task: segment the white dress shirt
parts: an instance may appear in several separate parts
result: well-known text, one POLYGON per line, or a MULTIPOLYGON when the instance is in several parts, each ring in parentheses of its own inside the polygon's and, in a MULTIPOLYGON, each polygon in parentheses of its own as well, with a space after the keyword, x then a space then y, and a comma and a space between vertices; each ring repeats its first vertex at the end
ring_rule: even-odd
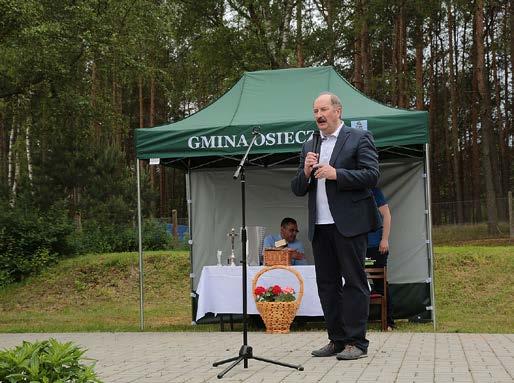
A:
MULTIPOLYGON (((334 220, 331 214, 326 193, 326 187, 325 183, 326 179, 322 178, 317 180, 316 207, 316 224, 333 224, 334 220)), ((321 138, 321 142, 319 162, 321 164, 328 164, 329 162, 338 137, 343 124, 340 125, 335 132, 329 135, 325 135, 320 131, 321 138)))

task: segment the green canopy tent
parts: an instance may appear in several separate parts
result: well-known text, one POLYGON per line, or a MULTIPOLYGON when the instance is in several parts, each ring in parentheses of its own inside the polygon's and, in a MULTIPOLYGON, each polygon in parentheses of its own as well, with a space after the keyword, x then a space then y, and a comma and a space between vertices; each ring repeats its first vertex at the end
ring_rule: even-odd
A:
MULTIPOLYGON (((395 312, 402 317, 429 314, 435 325, 430 214, 430 201, 428 171, 428 113, 423 111, 410 111, 388 107, 370 99, 353 87, 331 67, 307 68, 248 72, 226 93, 210 105, 181 121, 153 128, 137 129, 135 138, 138 163, 138 206, 140 223, 139 160, 185 168, 187 175, 187 191, 191 252, 191 288, 194 301, 196 286, 203 266, 216 263, 215 249, 228 250, 226 233, 239 222, 238 187, 231 180, 230 170, 236 166, 247 149, 254 129, 258 128, 259 133, 249 158, 247 185, 250 190, 247 225, 266 226, 270 232, 275 232, 282 216, 295 216, 300 224, 300 235, 306 238, 306 201, 292 196, 289 187, 289 182, 298 165, 298 154, 302 145, 316 128, 312 113, 312 102, 321 92, 329 91, 338 95, 343 102, 343 118, 346 125, 371 130, 380 153, 382 179, 380 184, 389 200, 393 216, 389 273, 392 291, 395 296, 395 312)), ((143 264, 140 238, 141 306, 141 326, 143 326, 143 264)))
POLYGON ((373 132, 377 147, 399 147, 407 145, 424 144, 428 142, 427 127, 427 113, 423 111, 409 111, 387 107, 366 97, 352 86, 331 67, 249 72, 245 74, 227 93, 207 107, 181 121, 149 129, 136 129, 136 149, 138 159, 163 158, 185 158, 244 154, 252 127, 259 126, 266 139, 257 141, 257 147, 251 152, 255 154, 270 153, 289 153, 298 151, 306 136, 300 132, 311 131, 315 128, 312 113, 313 97, 321 92, 329 90, 341 97, 344 102, 344 121, 367 121, 367 126, 373 132))

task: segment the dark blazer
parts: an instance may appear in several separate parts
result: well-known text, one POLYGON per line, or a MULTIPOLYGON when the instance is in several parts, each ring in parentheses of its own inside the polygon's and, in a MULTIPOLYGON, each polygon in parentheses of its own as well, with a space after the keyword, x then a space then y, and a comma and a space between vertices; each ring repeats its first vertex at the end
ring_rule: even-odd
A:
MULTIPOLYGON (((336 226, 339 232, 346 237, 351 237, 377 230, 382 226, 382 220, 370 189, 378 183, 379 174, 378 155, 370 132, 352 128, 343 125, 336 142, 329 164, 335 168, 337 173, 337 180, 325 180, 326 190, 329 207, 336 226)), ((313 143, 310 139, 303 146, 300 158, 300 164, 296 175, 291 182, 292 192, 298 196, 303 196, 309 192, 308 206, 309 212, 309 237, 312 242, 314 235, 316 212, 316 195, 317 179, 313 182, 306 178, 304 172, 304 163, 307 152, 313 151, 313 143)))

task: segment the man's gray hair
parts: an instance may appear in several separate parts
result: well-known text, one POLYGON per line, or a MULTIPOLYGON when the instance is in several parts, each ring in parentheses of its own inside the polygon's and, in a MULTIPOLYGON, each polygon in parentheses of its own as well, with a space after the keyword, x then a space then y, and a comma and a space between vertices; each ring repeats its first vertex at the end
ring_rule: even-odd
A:
POLYGON ((318 97, 318 98, 324 95, 329 95, 330 97, 331 105, 335 107, 338 107, 342 109, 342 105, 341 101, 338 96, 333 93, 327 91, 325 92, 321 92, 318 97))

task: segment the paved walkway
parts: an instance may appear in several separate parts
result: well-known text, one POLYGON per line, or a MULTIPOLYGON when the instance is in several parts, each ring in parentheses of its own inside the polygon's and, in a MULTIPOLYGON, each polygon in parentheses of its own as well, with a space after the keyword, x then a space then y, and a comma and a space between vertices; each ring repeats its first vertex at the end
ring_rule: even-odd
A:
MULTIPOLYGON (((334 358, 314 358, 310 356, 310 350, 326 343, 326 335, 322 332, 297 332, 285 335, 279 335, 251 332, 248 336, 248 342, 253 348, 255 355, 288 363, 301 364, 305 370, 300 371, 250 359, 246 370, 241 362, 224 376, 223 382, 267 383, 280 382, 446 382, 514 382, 514 334, 460 334, 406 333, 368 333, 370 346, 367 358, 354 361, 338 361, 334 358)), ((100 333, 40 334, 0 334, 0 349, 20 344, 22 340, 34 341, 53 337, 61 341, 72 341, 88 349, 87 356, 98 360, 95 370, 106 383, 125 382, 161 383, 168 382, 211 382, 220 381, 216 377, 228 364, 217 367, 212 366, 213 362, 236 356, 242 343, 242 334, 235 332, 214 332, 210 333, 100 333)))

